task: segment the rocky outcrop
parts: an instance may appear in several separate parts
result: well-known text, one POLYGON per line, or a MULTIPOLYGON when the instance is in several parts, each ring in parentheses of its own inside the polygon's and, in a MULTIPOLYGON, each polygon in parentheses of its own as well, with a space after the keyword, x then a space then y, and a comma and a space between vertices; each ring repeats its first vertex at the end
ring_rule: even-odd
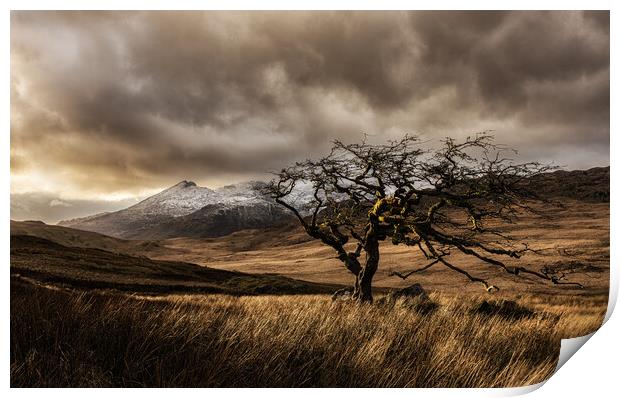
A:
POLYGON ((332 301, 345 300, 351 300, 353 295, 354 290, 353 287, 347 287, 338 290, 333 293, 331 299, 332 301))
POLYGON ((427 292, 418 282, 412 285, 392 292, 377 300, 377 304, 391 307, 398 306, 417 312, 420 314, 425 315, 435 312, 439 307, 439 305, 430 299, 427 292))

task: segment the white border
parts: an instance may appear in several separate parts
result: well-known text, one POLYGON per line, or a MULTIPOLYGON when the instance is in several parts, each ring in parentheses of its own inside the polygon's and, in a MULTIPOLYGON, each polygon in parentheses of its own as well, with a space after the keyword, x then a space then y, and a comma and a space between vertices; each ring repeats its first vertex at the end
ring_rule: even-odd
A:
MULTIPOLYGON (((5 221, 1 226, 5 270, 2 274, 2 312, 3 320, 1 329, 3 362, 1 375, 4 388, 8 389, 10 382, 9 323, 9 267, 10 169, 9 157, 10 139, 10 110, 9 106, 10 80, 10 9, 216 9, 224 10, 253 9, 367 9, 522 9, 611 9, 611 97, 612 110, 617 86, 615 76, 616 56, 615 39, 618 33, 614 2, 597 0, 556 2, 523 0, 519 1, 438 1, 420 2, 390 0, 386 1, 353 0, 345 1, 324 0, 287 2, 270 0, 255 2, 236 0, 224 1, 154 0, 146 2, 126 0, 94 1, 87 2, 72 0, 61 2, 25 1, 5 1, 6 6, 2 15, 2 77, 2 118, 4 130, 1 141, 2 148, 1 183, 5 188, 0 216, 5 221)), ((620 323, 616 315, 604 325, 576 355, 576 359, 569 361, 547 382, 535 386, 515 389, 475 389, 469 390, 451 389, 375 389, 357 390, 325 389, 320 392, 329 396, 354 395, 361 397, 387 394, 391 396, 406 396, 415 395, 439 397, 450 396, 458 397, 503 396, 526 393, 546 384, 544 388, 534 391, 531 396, 608 396, 611 391, 617 391, 617 360, 619 353, 617 338, 620 333, 620 323)), ((157 389, 143 390, 124 389, 113 393, 125 395, 167 396, 172 393, 186 396, 223 395, 245 394, 246 390, 224 389, 170 391, 157 389)), ((43 391, 21 390, 9 390, 12 396, 29 396, 33 393, 55 396, 79 395, 106 396, 111 392, 105 389, 82 391, 78 389, 68 390, 53 389, 43 391)), ((617 298, 618 287, 617 254, 611 250, 612 280, 607 318, 610 316, 617 298)), ((611 201, 611 242, 616 242, 619 221, 618 202, 611 201)), ((286 389, 258 389, 248 393, 259 396, 288 397, 292 392, 286 389)), ((620 155, 618 148, 618 139, 611 133, 611 164, 615 163, 613 155, 620 155)), ((314 396, 317 392, 310 389, 298 389, 293 393, 300 398, 314 396)), ((612 191, 616 192, 618 182, 613 165, 611 176, 612 191)), ((611 132, 618 123, 612 111, 610 125, 611 132)))
POLYGON ((6 2, 9 9, 23 10, 28 9, 71 9, 82 10, 90 9, 94 10, 107 9, 130 10, 138 9, 155 10, 173 10, 177 9, 194 10, 210 9, 215 10, 365 10, 481 10, 489 9, 494 10, 598 10, 606 10, 613 9, 614 2, 607 0, 595 0, 585 1, 569 0, 561 2, 525 0, 520 1, 508 0, 500 2, 489 0, 471 0, 466 2, 454 0, 421 1, 393 0, 376 1, 368 0, 305 0, 290 2, 279 0, 263 0, 259 1, 239 0, 218 1, 180 0, 173 1, 159 0, 144 1, 128 0, 92 0, 87 2, 76 0, 55 1, 29 0, 18 1, 12 0, 6 2))

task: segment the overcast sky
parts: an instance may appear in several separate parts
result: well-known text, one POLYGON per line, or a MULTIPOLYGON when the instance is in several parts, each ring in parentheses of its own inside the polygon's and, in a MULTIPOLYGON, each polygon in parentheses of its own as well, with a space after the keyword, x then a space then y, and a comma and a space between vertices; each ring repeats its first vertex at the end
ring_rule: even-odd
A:
POLYGON ((11 129, 12 219, 36 218, 51 221, 124 207, 149 194, 186 179, 208 186, 264 177, 264 173, 303 158, 324 153, 333 138, 356 142, 365 132, 378 141, 413 133, 435 142, 446 136, 461 137, 483 130, 494 130, 498 142, 518 148, 522 160, 536 159, 576 169, 609 165, 609 12, 80 12, 11 12, 11 129))

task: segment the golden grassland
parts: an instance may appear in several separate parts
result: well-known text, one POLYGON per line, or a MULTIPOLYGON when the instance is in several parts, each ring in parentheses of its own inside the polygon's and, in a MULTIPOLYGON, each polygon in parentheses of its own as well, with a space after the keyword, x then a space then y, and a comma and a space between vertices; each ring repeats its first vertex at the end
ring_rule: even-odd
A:
POLYGON ((418 298, 387 304, 359 305, 348 302, 332 302, 328 294, 305 294, 330 292, 353 281, 331 250, 310 239, 296 226, 237 232, 224 237, 199 239, 181 238, 153 241, 127 241, 93 233, 38 223, 11 222, 11 386, 246 387, 506 387, 537 383, 551 376, 557 362, 561 338, 572 338, 593 332, 600 326, 606 310, 609 281, 609 204, 567 201, 565 209, 549 211, 550 218, 528 216, 516 224, 508 224, 502 231, 528 243, 543 254, 523 256, 519 264, 535 269, 550 267, 566 273, 566 280, 583 284, 584 288, 551 285, 546 281, 526 276, 509 275, 469 257, 455 255, 453 262, 502 288, 491 295, 459 274, 437 266, 404 281, 390 275, 391 271, 405 271, 424 265, 428 260, 400 246, 384 245, 374 291, 377 298, 388 291, 418 282, 430 293, 430 303, 418 298), (228 271, 239 271, 250 274, 237 275, 228 271))
POLYGON ((581 336, 594 331, 600 326, 606 309, 606 295, 574 298, 546 296, 516 298, 517 306, 506 306, 496 299, 489 301, 490 295, 466 296, 431 293, 430 299, 436 307, 420 299, 410 299, 391 305, 360 305, 349 302, 332 302, 327 295, 286 296, 173 295, 144 296, 105 292, 82 292, 34 285, 13 277, 11 289, 11 386, 95 387, 100 386, 140 387, 503 387, 535 384, 549 377, 556 366, 561 338, 581 336))

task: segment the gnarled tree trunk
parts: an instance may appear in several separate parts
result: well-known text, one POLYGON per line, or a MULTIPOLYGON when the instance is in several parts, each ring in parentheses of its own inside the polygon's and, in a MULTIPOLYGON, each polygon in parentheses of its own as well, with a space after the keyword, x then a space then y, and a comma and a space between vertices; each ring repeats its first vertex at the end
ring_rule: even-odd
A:
POLYGON ((372 280, 378 268, 380 255, 379 248, 379 242, 372 228, 370 229, 366 237, 365 249, 367 256, 366 262, 359 274, 357 278, 358 286, 355 287, 358 292, 357 299, 361 302, 373 302, 372 291, 372 280))

